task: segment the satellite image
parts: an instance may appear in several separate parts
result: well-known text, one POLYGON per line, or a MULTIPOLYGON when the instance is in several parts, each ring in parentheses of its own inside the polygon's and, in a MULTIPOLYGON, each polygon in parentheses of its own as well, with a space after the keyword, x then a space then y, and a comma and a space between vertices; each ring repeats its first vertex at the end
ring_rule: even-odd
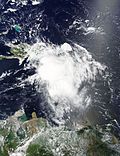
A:
POLYGON ((120 0, 0 0, 0 156, 120 156, 120 0))

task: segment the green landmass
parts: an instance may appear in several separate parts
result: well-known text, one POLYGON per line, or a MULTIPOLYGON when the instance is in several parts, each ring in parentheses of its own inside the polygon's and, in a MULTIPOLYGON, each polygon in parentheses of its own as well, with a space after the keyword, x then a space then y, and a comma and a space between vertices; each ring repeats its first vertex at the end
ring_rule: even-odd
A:
POLYGON ((47 147, 43 145, 39 144, 30 144, 26 152, 26 156, 54 156, 54 155, 52 151, 53 150, 51 150, 47 147))
POLYGON ((0 55, 0 60, 12 59, 12 57, 0 55))
POLYGON ((95 126, 85 125, 81 128, 77 130, 67 130, 64 126, 60 127, 51 127, 48 122, 44 119, 40 118, 37 118, 36 114, 34 111, 32 114, 32 119, 28 120, 25 115, 26 114, 22 114, 20 119, 20 116, 15 118, 14 116, 9 119, 6 120, 6 122, 1 121, 0 126, 0 156, 9 156, 9 153, 12 152, 14 153, 17 149, 18 147, 22 147, 28 141, 32 138, 32 139, 27 148, 26 151, 24 151, 24 148, 22 149, 26 155, 27 156, 120 156, 120 143, 118 139, 109 131, 101 129, 101 127, 95 126), (18 125, 17 130, 14 126, 13 123, 14 119, 18 125), (106 136, 109 138, 106 140, 102 139, 106 136), (24 120, 20 120, 23 119, 24 117, 24 120))
POLYGON ((26 54, 25 49, 27 46, 27 44, 22 44, 15 46, 11 47, 11 52, 10 50, 11 54, 12 54, 16 57, 20 58, 24 58, 25 54, 26 54))
POLYGON ((28 48, 28 45, 26 44, 21 44, 17 45, 12 45, 11 48, 10 53, 13 55, 9 56, 0 55, 0 60, 12 59, 15 58, 20 59, 24 59, 25 55, 26 55, 26 51, 25 50, 27 46, 28 48))

